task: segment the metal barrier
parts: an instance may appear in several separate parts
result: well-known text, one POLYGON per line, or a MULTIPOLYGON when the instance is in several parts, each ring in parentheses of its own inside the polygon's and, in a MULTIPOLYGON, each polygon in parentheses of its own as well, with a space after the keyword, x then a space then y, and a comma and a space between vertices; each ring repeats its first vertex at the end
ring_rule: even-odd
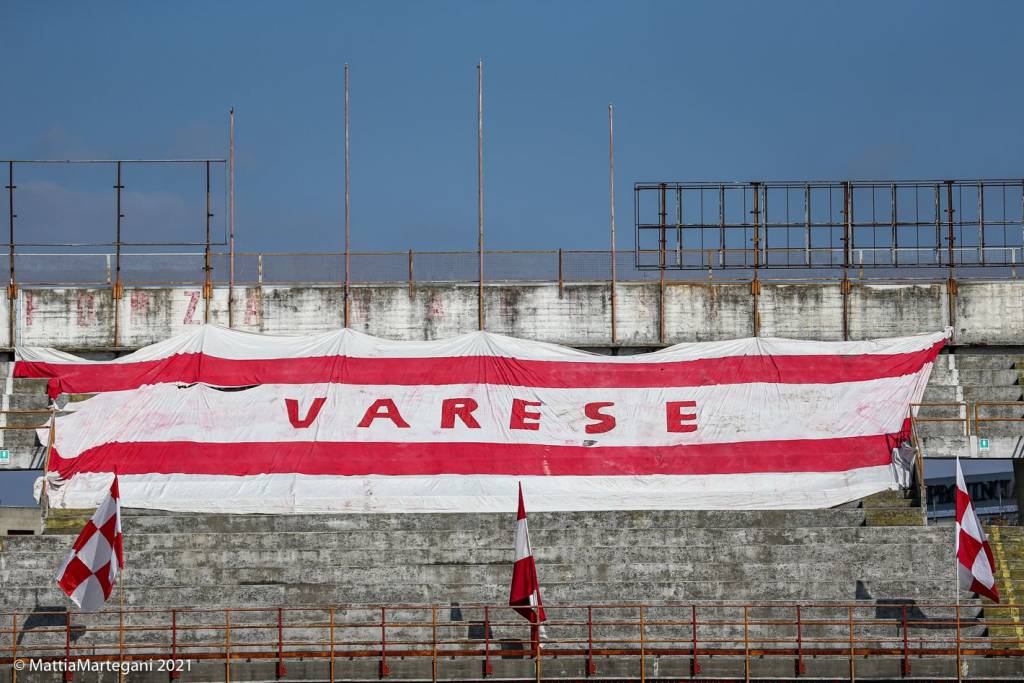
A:
POLYGON ((1024 248, 1024 179, 979 179, 973 180, 681 182, 639 183, 635 185, 636 266, 644 269, 812 268, 940 267, 952 269, 958 266, 1012 266, 1019 262, 1024 248))
MULTIPOLYGON (((484 253, 487 283, 603 283, 612 282, 612 255, 610 251, 553 249, 549 250, 491 250, 484 253)), ((350 253, 350 284, 383 284, 477 283, 478 253, 471 251, 405 251, 357 252, 350 253)), ((330 252, 239 252, 234 255, 234 285, 342 284, 345 280, 345 254, 330 252)), ((18 286, 115 286, 117 279, 117 254, 95 251, 79 253, 17 253, 18 286)), ((125 253, 120 254, 120 279, 122 287, 185 285, 207 287, 207 256, 199 252, 125 253)), ((696 282, 749 283, 753 274, 737 270, 721 273, 716 270, 683 270, 655 272, 635 265, 632 253, 615 253, 617 282, 696 282)), ((936 278, 935 270, 910 266, 861 268, 854 264, 851 279, 875 282, 946 282, 936 278)), ((760 272, 760 280, 768 282, 842 282, 844 273, 814 266, 807 268, 760 272)), ((959 280, 985 280, 1018 279, 1016 261, 1005 266, 963 267, 956 272, 959 280)), ((209 256, 209 285, 232 285, 230 253, 212 251, 209 256)))
POLYGON ((113 610, 89 613, 31 611, 0 614, 0 643, 6 642, 0 666, 31 660, 71 663, 75 661, 154 661, 223 662, 225 680, 231 680, 231 663, 250 660, 276 662, 278 678, 287 676, 286 662, 302 659, 326 664, 333 682, 343 661, 346 681, 360 678, 357 660, 376 664, 366 678, 388 677, 393 663, 404 659, 422 663, 425 675, 436 681, 450 662, 474 662, 482 678, 493 674, 497 661, 532 662, 534 676, 540 681, 545 661, 569 660, 581 676, 592 675, 604 666, 644 681, 650 659, 684 664, 693 676, 710 657, 739 659, 748 677, 753 659, 791 659, 796 676, 806 672, 808 660, 830 658, 846 661, 852 678, 859 660, 882 659, 898 662, 904 676, 910 673, 913 659, 926 656, 955 658, 958 666, 965 657, 1024 657, 1020 605, 857 603, 842 604, 810 603, 706 604, 628 604, 545 606, 549 619, 542 639, 537 639, 529 623, 504 606, 470 605, 450 606, 390 605, 215 609, 113 610))
POLYGON ((930 402, 911 405, 911 428, 916 432, 920 426, 931 424, 957 424, 962 426, 962 436, 984 435, 986 424, 1009 423, 1021 424, 1024 433, 1024 401, 1002 402, 989 402, 930 402), (986 415, 987 411, 1011 408, 1016 415, 986 415), (919 415, 922 409, 941 412, 948 411, 949 415, 919 415))

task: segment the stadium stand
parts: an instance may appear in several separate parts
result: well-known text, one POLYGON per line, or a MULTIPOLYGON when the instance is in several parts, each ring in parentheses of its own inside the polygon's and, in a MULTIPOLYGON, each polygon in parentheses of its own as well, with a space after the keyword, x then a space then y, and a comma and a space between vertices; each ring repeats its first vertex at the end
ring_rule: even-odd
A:
MULTIPOLYGON (((951 656, 906 656, 908 646, 960 642, 973 675, 1012 678, 1019 674, 1019 660, 977 655, 1002 648, 1001 639, 1020 641, 1020 612, 994 609, 963 593, 959 623, 949 605, 954 601, 950 527, 925 526, 920 500, 911 491, 885 493, 845 506, 827 510, 550 513, 529 516, 545 603, 551 605, 543 676, 583 677, 588 663, 602 676, 635 676, 640 659, 615 657, 616 648, 635 647, 637 627, 644 618, 650 653, 642 659, 648 676, 785 676, 801 669, 809 676, 913 677, 950 676, 956 667, 951 656), (855 620, 858 654, 843 657, 842 644, 852 630, 846 620, 855 620), (791 658, 749 656, 751 651, 792 645, 791 658), (803 622, 792 620, 796 603, 803 604, 803 622), (598 608, 596 616, 579 605, 630 605, 598 608), (869 650, 889 650, 891 657, 870 656, 869 650), (803 655, 825 647, 833 656, 803 655)), ((120 583, 125 613, 67 616, 67 602, 52 578, 90 511, 49 512, 44 536, 6 537, 0 547, 0 617, 16 626, 5 635, 22 652, 55 647, 117 654, 156 640, 167 641, 172 620, 179 645, 212 655, 223 650, 210 643, 227 642, 237 658, 228 665, 235 681, 280 677, 286 659, 289 678, 375 678, 385 672, 394 678, 467 677, 482 675, 480 658, 442 656, 483 639, 491 640, 494 676, 534 676, 527 624, 508 609, 486 615, 476 605, 506 603, 511 567, 514 515, 204 515, 125 510, 127 569, 120 583), (329 660, 314 653, 326 644, 329 616, 335 649, 356 654, 329 660), (267 660, 276 647, 281 658, 267 660)), ((1021 397, 1016 357, 1002 354, 942 355, 927 390, 926 401, 1016 400, 1021 397)), ((1022 596, 1023 538, 1016 527, 992 533, 1003 594, 1022 596)), ((45 380, 7 380, 5 401, 12 409, 45 407, 45 380)), ((5 447, 42 451, 32 431, 5 431, 5 447)), ((954 423, 927 424, 927 437, 958 438, 954 423)), ((224 662, 199 662, 195 675, 220 677, 224 662)))

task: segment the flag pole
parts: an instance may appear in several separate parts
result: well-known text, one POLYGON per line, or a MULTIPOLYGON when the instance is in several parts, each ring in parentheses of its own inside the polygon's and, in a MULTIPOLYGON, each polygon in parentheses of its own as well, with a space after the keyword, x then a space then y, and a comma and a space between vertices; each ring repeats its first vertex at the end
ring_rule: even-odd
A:
MULTIPOLYGON (((959 683, 962 679, 962 670, 960 650, 960 596, 958 560, 959 528, 960 522, 958 517, 956 497, 954 497, 954 554, 952 566, 954 570, 953 575, 954 581, 955 611, 954 615, 956 632, 956 679, 959 683)), ((954 491, 958 490, 958 480, 961 475, 961 466, 957 455, 955 461, 954 484, 954 491)))

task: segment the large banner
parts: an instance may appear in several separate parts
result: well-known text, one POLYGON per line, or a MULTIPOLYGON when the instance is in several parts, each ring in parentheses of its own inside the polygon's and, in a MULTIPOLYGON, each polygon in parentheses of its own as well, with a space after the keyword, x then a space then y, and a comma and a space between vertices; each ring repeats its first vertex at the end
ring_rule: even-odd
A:
POLYGON ((521 480, 537 510, 784 508, 827 507, 896 486, 892 450, 904 439, 911 404, 919 401, 946 333, 874 341, 833 343, 762 339, 680 345, 650 354, 610 357, 480 332, 438 342, 393 342, 345 331, 309 338, 265 338, 208 327, 197 350, 117 363, 65 362, 70 374, 53 377, 72 391, 84 390, 88 370, 105 369, 107 389, 57 421, 51 465, 51 505, 84 508, 100 498, 115 471, 120 476, 124 505, 179 510, 241 512, 398 512, 507 510, 521 480), (225 343, 236 335, 248 345, 225 343))

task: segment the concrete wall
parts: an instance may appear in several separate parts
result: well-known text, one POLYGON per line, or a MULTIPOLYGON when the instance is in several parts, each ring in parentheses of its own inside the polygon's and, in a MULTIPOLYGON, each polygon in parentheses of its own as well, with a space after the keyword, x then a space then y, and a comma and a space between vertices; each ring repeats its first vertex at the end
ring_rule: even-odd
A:
MULTIPOLYGON (((583 347, 657 347, 679 342, 726 339, 756 335, 829 340, 872 338, 934 331, 953 324, 955 345, 1019 345, 1024 339, 1024 282, 960 282, 951 313, 947 284, 854 284, 845 297, 839 283, 762 283, 760 297, 753 296, 749 283, 666 283, 663 294, 657 283, 619 283, 616 298, 616 338, 612 339, 612 303, 608 283, 558 284, 497 284, 485 286, 484 310, 487 329, 509 335, 583 347)), ((16 344, 52 346, 80 351, 134 348, 168 338, 204 321, 228 325, 228 289, 216 288, 208 302, 197 287, 137 288, 127 288, 118 302, 107 288, 25 288, 13 303, 16 344)), ((353 287, 349 321, 353 328, 386 338, 419 340, 443 338, 478 328, 478 287, 472 283, 443 285, 368 285, 353 287)), ((233 309, 235 328, 267 333, 299 333, 337 328, 343 321, 343 293, 340 287, 329 286, 237 287, 233 309)), ((0 344, 10 347, 7 325, 0 325, 0 344)), ((0 299, 0 319, 9 320, 9 302, 0 299)))
POLYGON ((0 506, 0 536, 8 535, 12 531, 23 532, 27 531, 38 535, 41 531, 41 516, 39 507, 14 507, 0 506))

